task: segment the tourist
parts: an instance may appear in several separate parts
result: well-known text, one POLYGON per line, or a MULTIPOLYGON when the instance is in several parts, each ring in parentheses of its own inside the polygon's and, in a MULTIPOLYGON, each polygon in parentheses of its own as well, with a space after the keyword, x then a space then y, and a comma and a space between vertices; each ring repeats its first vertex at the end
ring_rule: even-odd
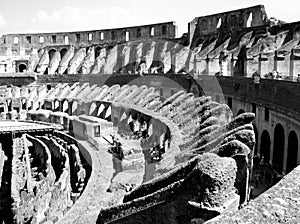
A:
POLYGON ((260 177, 259 173, 257 171, 254 176, 255 183, 255 187, 259 187, 260 177))
POLYGON ((269 171, 266 171, 265 176, 265 185, 266 183, 269 187, 270 186, 271 180, 271 175, 269 171))

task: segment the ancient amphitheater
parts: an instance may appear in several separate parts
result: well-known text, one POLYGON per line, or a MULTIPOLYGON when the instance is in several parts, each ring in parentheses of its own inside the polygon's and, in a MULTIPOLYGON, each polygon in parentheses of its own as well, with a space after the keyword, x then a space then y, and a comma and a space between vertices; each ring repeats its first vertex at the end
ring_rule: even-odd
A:
POLYGON ((263 5, 195 18, 189 24, 189 31, 180 38, 175 38, 176 26, 171 22, 134 27, 78 32, 3 35, 0 40, 0 208, 0 223, 61 223, 298 223, 300 219, 300 167, 300 146, 298 141, 300 133, 300 85, 297 78, 300 73, 300 22, 288 23, 268 17, 263 5))

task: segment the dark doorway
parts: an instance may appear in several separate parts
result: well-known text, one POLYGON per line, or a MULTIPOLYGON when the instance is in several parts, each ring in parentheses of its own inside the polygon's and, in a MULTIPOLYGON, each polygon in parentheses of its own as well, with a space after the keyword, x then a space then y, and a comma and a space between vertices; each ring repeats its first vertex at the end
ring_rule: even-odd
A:
POLYGON ((298 139, 297 135, 295 131, 291 131, 289 134, 288 139, 288 147, 287 162, 287 166, 286 171, 287 173, 291 171, 297 166, 298 150, 298 139))
POLYGON ((264 161, 265 163, 269 163, 270 155, 270 136, 268 132, 269 131, 264 130, 262 133, 261 137, 260 152, 261 156, 264 156, 264 161))
POLYGON ((273 169, 279 173, 280 174, 282 174, 283 168, 284 147, 285 140, 285 136, 283 127, 281 124, 277 124, 275 128, 274 135, 274 140, 273 155, 272 166, 273 164, 273 169))
POLYGON ((51 49, 49 52, 49 61, 51 61, 56 51, 55 49, 51 49))
POLYGON ((61 49, 60 54, 62 60, 63 58, 67 52, 68 50, 66 48, 62 48, 64 49, 61 49))

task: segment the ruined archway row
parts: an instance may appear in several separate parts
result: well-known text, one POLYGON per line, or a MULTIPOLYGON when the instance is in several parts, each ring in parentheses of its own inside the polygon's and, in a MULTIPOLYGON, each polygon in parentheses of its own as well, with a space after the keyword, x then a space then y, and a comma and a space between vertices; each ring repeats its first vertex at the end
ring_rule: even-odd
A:
POLYGON ((11 193, 13 216, 13 222, 26 222, 29 220, 34 220, 38 223, 42 222, 51 218, 60 219, 60 212, 66 213, 81 196, 90 176, 91 170, 91 164, 87 164, 86 159, 82 154, 77 145, 77 141, 65 134, 58 136, 53 133, 41 136, 31 133, 34 135, 23 134, 22 137, 13 139, 12 179, 11 193))
POLYGON ((175 41, 156 40, 130 41, 122 44, 114 43, 103 45, 95 45, 80 47, 68 46, 65 48, 55 48, 55 46, 48 46, 40 50, 31 56, 28 71, 35 71, 41 74, 98 74, 129 73, 133 74, 146 73, 183 73, 194 72, 201 75, 211 75, 220 74, 226 76, 242 75, 246 71, 245 76, 250 77, 254 74, 258 74, 262 77, 273 77, 274 72, 276 72, 275 78, 294 79, 298 73, 297 58, 300 37, 298 30, 287 26, 280 30, 275 28, 268 32, 264 29, 235 33, 234 37, 229 35, 214 37, 210 37, 204 40, 198 41, 196 46, 184 46, 175 41), (290 64, 290 68, 287 67, 286 64, 290 64))
MULTIPOLYGON (((151 117, 148 127, 149 130, 152 123, 152 142, 160 142, 161 138, 168 140, 167 136, 161 137, 164 131, 164 128, 160 129, 156 128, 156 120, 165 123, 170 130, 170 143, 165 157, 163 157, 155 171, 156 175, 160 175, 169 171, 175 166, 182 164, 192 158, 204 153, 211 152, 226 157, 231 157, 238 160, 240 157, 247 156, 253 148, 255 141, 253 129, 251 122, 254 118, 254 114, 244 113, 233 119, 231 109, 226 105, 212 101, 210 97, 194 97, 193 94, 180 91, 162 101, 159 94, 153 87, 130 85, 119 86, 114 84, 112 87, 76 83, 71 85, 66 84, 58 84, 49 91, 45 86, 27 87, 32 90, 27 95, 27 109, 32 115, 32 111, 41 111, 42 108, 53 111, 65 113, 71 116, 77 116, 82 114, 109 118, 112 122, 124 120, 127 126, 130 116, 132 120, 134 115, 122 110, 128 108, 132 111, 137 111, 143 115, 151 117)), ((242 171, 237 178, 236 186, 239 190, 243 202, 247 196, 246 190, 247 180, 242 171)))
POLYGON ((260 158, 265 164, 270 166, 277 172, 279 176, 289 173, 300 164, 300 159, 299 130, 299 121, 276 110, 272 110, 267 106, 259 105, 255 103, 247 102, 242 102, 235 98, 233 103, 231 99, 231 106, 236 114, 238 110, 237 114, 244 110, 252 111, 257 114, 253 124, 256 130, 256 144, 254 154, 254 156, 260 158))
POLYGON ((263 131, 260 137, 260 152, 261 156, 264 156, 264 162, 267 164, 271 164, 274 169, 280 174, 284 173, 288 173, 291 171, 299 164, 298 159, 299 154, 298 150, 299 146, 298 135, 294 130, 290 130, 287 134, 285 131, 283 126, 279 123, 274 127, 274 136, 269 136, 271 134, 266 130, 263 131), (275 141, 271 144, 271 137, 275 141))

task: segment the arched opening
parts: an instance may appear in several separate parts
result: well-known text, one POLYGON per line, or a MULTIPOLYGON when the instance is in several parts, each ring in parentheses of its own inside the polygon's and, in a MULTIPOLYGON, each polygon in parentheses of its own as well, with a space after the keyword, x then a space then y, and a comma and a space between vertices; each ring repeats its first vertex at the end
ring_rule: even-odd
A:
POLYGON ((249 15, 249 16, 247 20, 246 27, 251 27, 253 18, 252 11, 249 15))
POLYGON ((264 156, 264 161, 265 163, 269 163, 270 155, 270 136, 267 130, 264 130, 262 133, 261 137, 260 152, 261 157, 264 156))
POLYGON ((60 54, 62 60, 65 54, 66 54, 68 50, 66 48, 62 48, 64 49, 61 49, 60 54))
POLYGON ((255 135, 255 143, 256 141, 255 145, 254 150, 254 155, 257 155, 258 153, 258 133, 257 128, 253 123, 253 127, 255 135))
POLYGON ((274 143, 273 154, 273 158, 272 163, 274 171, 275 170, 280 174, 282 174, 283 168, 284 147, 285 136, 283 127, 281 124, 277 124, 275 128, 274 135, 274 143))
POLYGON ((240 109, 237 114, 238 117, 241 113, 242 114, 246 112, 242 109, 240 109))
POLYGON ((49 52, 49 61, 51 61, 56 51, 55 49, 51 49, 49 52))
POLYGON ((63 112, 68 112, 68 110, 69 104, 67 100, 66 99, 63 103, 63 112))
POLYGON ((96 103, 92 103, 89 110, 89 115, 92 116, 94 115, 95 111, 97 108, 97 107, 96 103))
POLYGON ((106 111, 105 114, 104 119, 108 121, 111 121, 111 106, 109 106, 106 111))
POLYGON ((222 19, 220 18, 219 17, 216 28, 219 29, 220 28, 222 23, 222 19))
POLYGON ((57 100, 55 100, 54 103, 54 111, 59 111, 60 102, 57 100))
POLYGON ((98 117, 102 118, 101 114, 102 114, 105 108, 105 105, 103 104, 101 104, 98 109, 97 116, 98 117))
POLYGON ((288 139, 288 148, 287 161, 287 165, 286 169, 287 173, 291 171, 297 166, 298 148, 298 139, 297 135, 295 131, 291 131, 289 134, 288 139))
POLYGON ((101 51, 101 47, 96 47, 95 50, 95 59, 100 55, 101 51))
POLYGON ((78 107, 78 105, 77 101, 74 101, 72 105, 72 110, 71 114, 74 115, 78 107))
POLYGON ((23 63, 21 63, 20 65, 19 63, 18 70, 20 73, 26 72, 27 68, 27 65, 23 63))

